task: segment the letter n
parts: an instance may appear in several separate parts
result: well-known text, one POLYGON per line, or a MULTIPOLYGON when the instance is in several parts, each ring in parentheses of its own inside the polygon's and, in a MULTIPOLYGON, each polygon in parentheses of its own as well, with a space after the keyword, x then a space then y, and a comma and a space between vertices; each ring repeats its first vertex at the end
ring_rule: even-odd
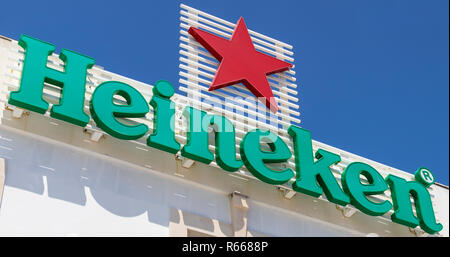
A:
POLYGON ((390 174, 385 179, 390 187, 391 191, 394 208, 394 214, 391 215, 391 221, 414 228, 418 225, 426 232, 430 234, 433 234, 443 229, 443 225, 437 222, 434 212, 431 197, 427 189, 421 184, 416 181, 407 181, 404 179, 390 174), (416 214, 414 215, 411 199, 412 198, 415 204, 416 214))

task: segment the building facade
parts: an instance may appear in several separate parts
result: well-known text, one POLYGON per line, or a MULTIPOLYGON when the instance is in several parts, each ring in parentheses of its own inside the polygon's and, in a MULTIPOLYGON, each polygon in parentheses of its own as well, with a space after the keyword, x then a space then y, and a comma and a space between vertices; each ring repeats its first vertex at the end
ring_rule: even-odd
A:
MULTIPOLYGON (((123 140, 106 133, 91 119, 86 126, 78 126, 50 116, 49 111, 42 114, 9 104, 10 93, 19 90, 26 50, 13 39, 0 36, 0 85, 1 89, 0 110, 0 236, 30 235, 34 236, 242 236, 448 236, 449 187, 435 183, 428 187, 436 220, 444 229, 431 235, 419 227, 413 228, 391 221, 393 209, 380 216, 367 215, 352 205, 343 206, 330 202, 325 196, 315 197, 292 190, 292 181, 278 185, 272 185, 255 178, 244 166, 235 172, 225 172, 215 161, 207 164, 187 158, 178 152, 172 153, 148 146, 144 137, 132 140, 123 140)), ((180 62, 180 91, 186 94, 176 93, 171 99, 176 104, 175 137, 181 144, 187 144, 186 119, 181 113, 184 107, 192 106, 215 114, 217 109, 201 83, 209 83, 212 78, 207 69, 218 64, 200 55, 201 47, 186 31, 192 26, 214 29, 223 26, 224 37, 230 37, 233 25, 182 4, 181 9, 180 62), (198 66, 206 63, 201 72, 198 66)), ((290 150, 294 149, 286 131, 286 125, 299 122, 292 81, 293 71, 272 78, 280 89, 274 91, 281 111, 276 118, 277 135, 286 140, 290 150)), ((354 162, 366 163, 376 169, 384 178, 390 174, 413 182, 414 175, 318 142, 312 141, 314 151, 321 149, 341 155, 341 162, 330 167, 339 184, 342 185, 341 176, 346 166, 354 162)), ((153 86, 109 72, 98 66, 87 69, 85 109, 89 114, 89 102, 95 89, 102 83, 108 81, 119 81, 131 86, 142 94, 146 101, 150 102, 154 94, 153 86)), ((258 46, 260 51, 276 51, 278 58, 293 62, 292 53, 285 44, 251 31, 252 39, 259 36, 261 42, 274 45, 264 47, 264 43, 258 46)), ((236 126, 238 143, 253 128, 250 124, 259 120, 239 122, 240 115, 218 111, 225 116, 229 115, 236 126)), ((61 88, 46 82, 42 98, 53 106, 58 104, 63 93, 61 88)), ((139 122, 153 129, 155 116, 151 111, 141 118, 129 118, 126 122, 139 122)), ((52 69, 63 71, 64 63, 57 54, 51 54, 46 65, 52 69)), ((373 202, 392 201, 392 195, 389 189, 372 197, 373 202)), ((215 94, 220 98, 226 93, 238 95, 243 91, 225 91, 215 94)), ((295 161, 293 156, 284 164, 294 169, 295 161)), ((261 126, 273 126, 269 117, 261 126)))

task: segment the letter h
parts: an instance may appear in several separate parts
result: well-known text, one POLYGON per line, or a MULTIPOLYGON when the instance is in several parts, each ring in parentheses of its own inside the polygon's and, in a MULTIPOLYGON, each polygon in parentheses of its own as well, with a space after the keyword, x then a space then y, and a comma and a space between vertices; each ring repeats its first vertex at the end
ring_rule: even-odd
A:
POLYGON ((47 62, 48 56, 52 54, 55 49, 54 45, 35 39, 22 34, 18 44, 25 49, 25 54, 22 75, 20 83, 20 87, 18 91, 11 92, 8 103, 26 109, 43 114, 46 112, 49 106, 48 102, 43 99, 44 82, 48 83, 61 88, 61 95, 59 104, 55 104, 51 109, 50 116, 54 118, 66 121, 83 127, 88 123, 90 118, 84 111, 85 87, 87 70, 93 66, 94 62, 92 58, 76 53, 66 49, 62 49, 59 58, 65 63, 64 72, 47 67, 47 62))

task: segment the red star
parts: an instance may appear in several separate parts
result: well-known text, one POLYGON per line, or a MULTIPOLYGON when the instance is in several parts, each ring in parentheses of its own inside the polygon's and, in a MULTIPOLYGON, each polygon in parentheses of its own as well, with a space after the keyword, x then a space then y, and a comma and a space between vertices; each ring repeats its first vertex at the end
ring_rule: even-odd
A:
POLYGON ((268 108, 275 113, 279 110, 266 76, 272 74, 285 71, 292 67, 292 64, 285 62, 266 54, 256 51, 249 34, 242 16, 239 20, 230 40, 226 39, 196 28, 190 27, 188 32, 212 54, 221 63, 209 88, 209 91, 240 83, 242 83, 258 98, 264 98, 263 101, 268 108))

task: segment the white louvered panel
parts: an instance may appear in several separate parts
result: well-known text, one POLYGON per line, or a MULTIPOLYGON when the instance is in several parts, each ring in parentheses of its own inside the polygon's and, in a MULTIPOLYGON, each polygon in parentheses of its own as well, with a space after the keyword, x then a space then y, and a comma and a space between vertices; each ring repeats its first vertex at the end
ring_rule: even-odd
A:
MULTIPOLYGON (((280 101, 284 103, 289 103, 285 100, 283 100, 283 98, 296 102, 298 102, 297 98, 292 96, 287 93, 283 92, 282 87, 277 84, 271 83, 270 82, 271 86, 275 89, 272 90, 274 95, 282 99, 280 100, 280 101)), ((199 75, 203 76, 207 78, 204 82, 206 84, 207 83, 214 78, 214 74, 211 73, 207 71, 203 71, 183 64, 180 64, 180 68, 188 71, 192 74, 199 75)), ((238 84, 234 86, 244 91, 244 94, 251 96, 247 91, 244 86, 238 84)), ((210 67, 204 65, 198 64, 194 64, 191 62, 185 62, 191 65, 195 65, 206 70, 210 67)), ((283 83, 285 79, 277 79, 276 83, 283 83)), ((186 73, 180 72, 181 77, 182 76, 187 77, 186 73)), ((199 80, 196 82, 202 82, 204 81, 199 80)), ((290 105, 294 107, 296 106, 294 105, 290 105)))
MULTIPOLYGON (((249 131, 248 127, 267 128, 277 133, 281 127, 286 129, 293 123, 300 123, 298 108, 298 100, 295 82, 294 71, 290 70, 286 72, 269 76, 268 79, 279 107, 279 112, 274 115, 269 113, 264 105, 260 103, 248 89, 241 85, 236 85, 212 91, 208 90, 219 64, 213 56, 186 31, 191 27, 196 27, 223 37, 229 40, 234 30, 235 24, 223 20, 185 5, 181 4, 180 17, 180 70, 180 91, 186 93, 189 99, 197 96, 196 100, 190 102, 223 102, 226 107, 235 109, 235 122, 244 127, 245 132, 249 131)), ((292 46, 249 30, 253 42, 257 50, 288 62, 294 62, 292 46)), ((222 108, 213 108, 213 113, 224 115, 222 108)))
MULTIPOLYGON (((183 10, 181 10, 180 14, 187 17, 198 21, 211 26, 226 32, 221 32, 217 29, 218 34, 226 37, 230 37, 233 32, 232 26, 227 26, 221 25, 218 23, 213 22, 207 19, 200 17, 196 14, 192 14, 183 10)), ((256 37, 251 37, 255 44, 263 45, 277 51, 282 51, 280 52, 285 53, 288 55, 293 55, 293 52, 286 49, 279 45, 281 43, 275 43, 275 46, 272 44, 266 42, 256 37)), ((189 22, 189 20, 184 17, 181 17, 181 20, 184 21, 189 22)), ((192 12, 194 9, 190 8, 192 12)), ((186 8, 188 8, 187 5, 186 8)))
MULTIPOLYGON (((286 81, 286 77, 280 77, 284 73, 280 73, 276 75, 272 75, 268 77, 269 82, 274 92, 274 94, 278 101, 285 101, 290 100, 298 103, 298 98, 294 96, 297 95, 297 92, 288 88, 291 87, 296 87, 296 85, 286 81), (286 91, 287 93, 282 92, 286 91), (282 84, 278 84, 281 82, 282 84)), ((217 62, 215 63, 209 59, 205 59, 210 62, 206 62, 195 56, 187 54, 188 59, 180 57, 180 61, 186 64, 193 69, 203 68, 210 75, 214 76, 216 70, 218 66, 217 62)), ((192 51, 194 49, 192 46, 199 48, 201 46, 197 43, 193 43, 190 47, 184 44, 180 44, 181 49, 188 49, 192 51)), ((212 57, 207 55, 205 51, 198 51, 197 55, 212 57)), ((212 80, 212 77, 204 82, 209 87, 212 80)), ((253 97, 253 94, 247 90, 243 92, 248 95, 253 97)), ((292 107, 298 109, 298 105, 292 104, 288 104, 292 107)), ((190 40, 194 40, 191 36, 190 40)), ((212 95, 215 92, 210 92, 212 95)), ((233 89, 232 87, 229 88, 233 89)))
MULTIPOLYGON (((245 109, 237 104, 249 104, 248 102, 242 99, 236 98, 231 98, 226 100, 223 104, 227 106, 229 105, 237 110, 246 112, 247 114, 256 115, 260 118, 264 119, 273 120, 272 117, 276 117, 273 115, 265 115, 265 112, 258 111, 257 107, 253 108, 245 109)), ((205 97, 203 93, 204 92, 208 92, 206 87, 200 85, 194 84, 191 82, 185 82, 193 88, 199 88, 202 92, 196 92, 197 96, 201 96, 205 99, 212 99, 208 96, 205 97)), ((182 87, 184 88, 180 88, 180 91, 186 92, 191 94, 193 90, 190 88, 186 88, 182 87)), ((226 97, 227 95, 221 92, 216 92, 216 95, 226 97)), ((288 127, 291 123, 281 121, 280 123, 288 127)), ((259 103, 259 108, 266 108, 259 103)), ((237 114, 237 116, 240 116, 245 119, 246 117, 237 114)), ((261 127, 265 127, 265 124, 260 124, 261 127)), ((287 116, 284 114, 279 116, 282 117, 287 116)), ((276 126, 272 129, 277 130, 276 126)), ((179 80, 183 82, 185 80, 179 80)), ((222 113, 217 113, 220 114, 222 113)))

